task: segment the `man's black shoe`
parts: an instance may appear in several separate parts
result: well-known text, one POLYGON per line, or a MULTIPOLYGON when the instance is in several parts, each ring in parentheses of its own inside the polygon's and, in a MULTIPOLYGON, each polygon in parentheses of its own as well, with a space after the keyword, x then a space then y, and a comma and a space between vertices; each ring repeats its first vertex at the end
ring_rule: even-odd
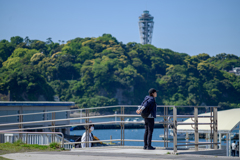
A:
POLYGON ((150 146, 146 148, 149 150, 155 150, 157 148, 150 146))
POLYGON ((144 146, 143 149, 146 150, 147 148, 148 147, 144 146))

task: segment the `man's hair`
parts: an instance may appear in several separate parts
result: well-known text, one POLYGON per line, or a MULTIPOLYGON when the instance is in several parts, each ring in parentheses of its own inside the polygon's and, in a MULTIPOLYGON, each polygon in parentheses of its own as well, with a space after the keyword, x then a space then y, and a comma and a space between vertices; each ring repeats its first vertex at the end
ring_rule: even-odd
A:
POLYGON ((149 96, 153 96, 153 93, 157 92, 157 90, 153 88, 151 88, 150 90, 149 88, 148 94, 149 92, 149 96))
POLYGON ((148 95, 153 97, 153 95, 155 92, 151 93, 148 93, 150 94, 148 95))
POLYGON ((85 129, 89 129, 93 126, 94 128, 94 124, 89 124, 91 125, 85 125, 84 127, 85 129))

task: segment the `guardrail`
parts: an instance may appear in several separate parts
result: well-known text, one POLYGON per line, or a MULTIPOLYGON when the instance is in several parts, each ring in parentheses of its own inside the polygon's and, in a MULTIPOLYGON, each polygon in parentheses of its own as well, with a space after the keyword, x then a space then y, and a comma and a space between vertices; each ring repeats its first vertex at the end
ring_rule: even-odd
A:
MULTIPOLYGON (((181 146, 194 145, 197 151, 199 145, 211 145, 212 148, 217 149, 217 145, 220 143, 217 143, 217 110, 218 106, 162 106, 158 106, 158 108, 164 108, 164 115, 157 115, 157 117, 163 117, 164 122, 154 122, 159 124, 163 124, 164 128, 164 140, 162 141, 157 140, 153 140, 153 142, 159 142, 164 143, 164 147, 168 147, 168 143, 171 141, 168 141, 168 132, 169 128, 172 128, 174 137, 173 138, 173 144, 174 152, 177 152, 177 146, 181 146), (195 132, 195 143, 191 144, 177 145, 177 125, 192 125, 195 132), (212 134, 214 135, 210 142, 204 143, 199 143, 198 125, 209 125, 212 134), (194 115, 177 115, 177 107, 194 107, 194 115), (211 115, 209 116, 198 116, 198 107, 209 107, 211 115), (192 123, 187 123, 177 122, 177 118, 192 118, 194 122, 192 123), (210 123, 198 123, 198 118, 210 118, 210 123), (172 108, 173 115, 168 115, 168 111, 170 107, 172 108)), ((134 107, 135 108, 139 106, 135 105, 126 105, 122 106, 118 105, 117 106, 99 107, 82 109, 68 110, 55 111, 43 112, 23 114, 8 115, 0 116, 0 118, 7 117, 19 116, 19 123, 12 123, 0 124, 0 127, 6 126, 10 126, 19 125, 19 128, 10 129, 6 130, 0 130, 0 134, 3 133, 13 131, 19 131, 39 129, 51 128, 53 132, 47 132, 50 133, 56 133, 54 128, 63 127, 70 127, 73 125, 55 125, 55 122, 61 121, 72 120, 85 120, 85 123, 78 124, 74 124, 74 126, 82 126, 94 124, 94 125, 103 124, 114 124, 118 123, 121 127, 121 139, 117 139, 98 141, 93 141, 92 143, 102 142, 107 141, 119 141, 123 146, 125 141, 144 141, 142 140, 131 140, 125 139, 125 124, 133 123, 145 123, 143 122, 128 122, 124 121, 124 117, 140 117, 140 115, 134 115, 124 114, 124 108, 134 107), (35 121, 27 122, 23 122, 22 116, 27 115, 31 115, 51 113, 54 115, 57 112, 65 112, 68 111, 85 111, 85 117, 82 117, 82 113, 79 118, 55 119, 53 115, 51 120, 35 121), (100 116, 89 116, 89 111, 91 110, 111 108, 115 108, 120 107, 121 114, 117 114, 100 116), (120 117, 120 121, 114 121, 100 122, 90 123, 88 119, 101 118, 105 118, 108 117, 120 117), (44 123, 48 122, 52 122, 52 126, 36 127, 23 128, 23 125, 29 124, 44 123)), ((72 145, 80 143, 89 143, 89 141, 83 142, 69 142, 65 143, 62 139, 62 145, 67 144, 72 145)), ((86 129, 87 136, 89 132, 87 128, 86 129)), ((28 132, 20 132, 23 134, 28 132)), ((43 131, 39 133, 44 133, 43 131)))
POLYGON ((16 140, 21 140, 21 141, 26 143, 27 144, 33 144, 48 145, 53 142, 57 142, 61 142, 61 144, 62 147, 64 147, 64 137, 63 133, 59 132, 0 132, 0 134, 4 134, 4 142, 8 142, 12 143, 18 141, 16 140), (59 137, 56 137, 52 135, 61 135, 61 137, 59 137), (60 138, 61 138, 61 141, 60 140, 60 138))

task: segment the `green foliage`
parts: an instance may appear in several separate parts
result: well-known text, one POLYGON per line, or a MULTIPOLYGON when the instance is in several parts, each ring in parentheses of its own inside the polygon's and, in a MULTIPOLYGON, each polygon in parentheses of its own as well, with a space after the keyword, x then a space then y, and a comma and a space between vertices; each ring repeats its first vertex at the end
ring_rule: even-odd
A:
POLYGON ((60 151, 60 149, 61 148, 57 147, 55 149, 50 147, 50 146, 41 145, 35 144, 26 144, 19 140, 13 143, 8 143, 10 142, 4 143, 0 143, 0 155, 3 154, 13 153, 22 152, 41 151, 60 151))
MULTIPOLYGON (((18 36, 11 38, 11 42, 4 40, 0 41, 0 92, 3 96, 10 90, 12 100, 38 100, 41 95, 47 100, 52 100, 54 95, 58 95, 61 101, 74 101, 80 108, 122 104, 140 104, 147 93, 148 89, 154 87, 159 91, 157 100, 158 104, 179 105, 220 105, 222 109, 240 107, 240 100, 238 96, 240 93, 240 77, 228 72, 234 66, 240 66, 240 58, 234 55, 222 53, 211 58, 206 52, 195 56, 190 56, 185 53, 181 53, 175 52, 169 49, 161 49, 149 44, 143 45, 134 42, 130 42, 125 45, 110 34, 105 34, 96 38, 77 38, 70 40, 65 44, 54 43, 50 37, 45 42, 37 40, 30 40, 28 36, 24 39, 18 36)), ((180 108, 184 113, 189 108, 180 108)))
POLYGON ((14 47, 11 43, 6 40, 2 40, 1 42, 0 40, 0 58, 2 62, 3 60, 3 62, 7 60, 7 59, 12 53, 14 49, 14 47))
POLYGON ((31 60, 32 64, 38 64, 38 62, 42 60, 44 57, 45 59, 45 55, 42 53, 36 53, 31 57, 30 62, 31 60))
POLYGON ((50 148, 57 149, 55 148, 60 148, 60 144, 56 142, 52 142, 51 144, 50 142, 50 146, 49 144, 50 148))
POLYGON ((19 36, 14 36, 16 37, 11 37, 11 39, 10 39, 12 44, 15 46, 23 42, 23 38, 19 36))

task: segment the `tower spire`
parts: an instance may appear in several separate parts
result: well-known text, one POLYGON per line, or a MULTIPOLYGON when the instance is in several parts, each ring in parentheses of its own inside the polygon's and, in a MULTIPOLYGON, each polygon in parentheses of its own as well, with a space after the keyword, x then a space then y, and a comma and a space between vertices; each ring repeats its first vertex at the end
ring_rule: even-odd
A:
POLYGON ((141 44, 151 44, 152 38, 153 27, 154 23, 153 19, 154 17, 150 15, 148 10, 144 10, 146 11, 143 11, 143 13, 139 18, 139 26, 140 36, 141 44))

